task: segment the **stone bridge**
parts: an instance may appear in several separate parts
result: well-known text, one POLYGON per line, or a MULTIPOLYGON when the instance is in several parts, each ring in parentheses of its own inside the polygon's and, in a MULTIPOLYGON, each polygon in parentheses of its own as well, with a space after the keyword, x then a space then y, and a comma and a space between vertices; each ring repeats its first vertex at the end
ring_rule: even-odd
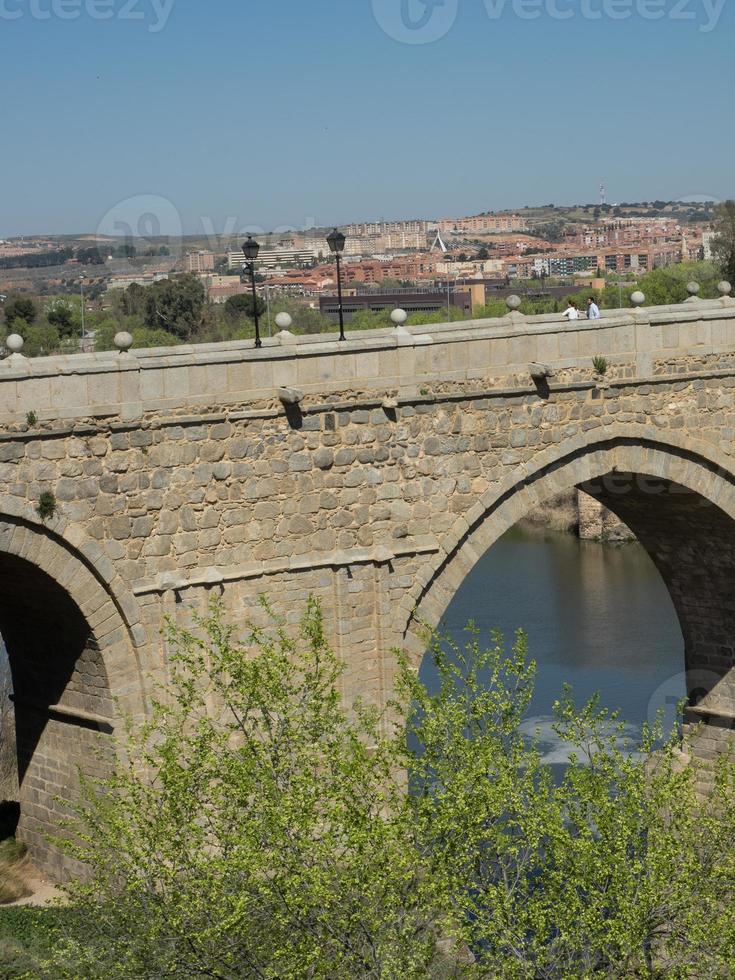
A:
POLYGON ((50 874, 69 871, 45 840, 63 809, 55 797, 73 798, 78 767, 92 773, 108 764, 123 714, 144 718, 155 685, 167 677, 167 651, 159 633, 166 614, 185 624, 214 590, 238 624, 259 617, 258 597, 265 593, 290 622, 299 618, 309 593, 322 600, 330 640, 345 663, 344 694, 386 702, 395 676, 392 648, 404 644, 418 664, 423 653, 420 622, 438 623, 461 582, 487 547, 530 510, 570 487, 584 487, 630 525, 654 560, 670 592, 684 635, 691 701, 689 721, 706 719, 697 750, 710 757, 735 719, 735 302, 726 293, 717 301, 690 300, 680 306, 611 311, 597 321, 566 322, 512 312, 505 318, 355 334, 346 343, 282 333, 255 350, 250 342, 30 359, 16 352, 0 364, 0 629, 9 653, 14 683, 23 836, 50 874), (594 356, 608 359, 605 377, 594 374, 594 356))

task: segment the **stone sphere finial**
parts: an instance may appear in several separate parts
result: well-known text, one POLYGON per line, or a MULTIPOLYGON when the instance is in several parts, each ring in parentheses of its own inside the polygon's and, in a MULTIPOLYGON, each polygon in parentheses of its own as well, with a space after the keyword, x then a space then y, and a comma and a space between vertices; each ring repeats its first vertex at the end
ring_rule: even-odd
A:
POLYGON ((293 320, 290 314, 286 312, 281 312, 276 315, 275 320, 276 325, 278 326, 280 330, 289 330, 292 325, 293 320))
POLYGON ((19 353, 22 351, 24 344, 24 339, 20 334, 14 333, 7 336, 5 343, 5 347, 13 353, 19 353))
POLYGON ((120 331, 114 335, 114 343, 120 352, 126 352, 133 346, 133 337, 128 331, 120 331))
POLYGON ((390 319, 396 327, 402 327, 406 322, 408 318, 408 314, 404 309, 397 308, 392 311, 390 315, 390 319))
POLYGON ((732 285, 727 281, 724 280, 718 283, 718 291, 721 296, 725 297, 730 295, 732 291, 732 285))
POLYGON ((510 311, 516 311, 520 308, 522 301, 520 297, 516 294, 512 294, 506 298, 506 304, 510 311))
POLYGON ((635 307, 639 307, 643 305, 645 301, 645 295, 641 290, 637 290, 632 293, 630 298, 632 302, 635 307))
POLYGON ((700 284, 694 281, 690 281, 687 285, 687 291, 691 297, 695 297, 699 294, 700 290, 700 284))

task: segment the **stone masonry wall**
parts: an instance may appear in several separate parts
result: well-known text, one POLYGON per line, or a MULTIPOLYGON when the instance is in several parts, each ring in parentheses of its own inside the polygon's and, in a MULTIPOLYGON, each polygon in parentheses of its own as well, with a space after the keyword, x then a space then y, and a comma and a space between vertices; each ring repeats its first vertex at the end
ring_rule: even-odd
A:
MULTIPOLYGON (((735 559, 729 549, 713 564, 714 549, 735 516, 733 441, 735 437, 735 371, 729 351, 712 345, 715 329, 724 344, 735 329, 730 308, 717 303, 677 312, 647 312, 645 319, 609 318, 595 334, 542 325, 557 357, 547 386, 533 383, 524 358, 540 351, 540 334, 526 335, 516 319, 518 347, 492 365, 495 342, 511 350, 513 338, 472 336, 476 351, 486 351, 476 370, 463 333, 437 329, 430 342, 376 339, 318 362, 333 375, 309 382, 298 405, 285 410, 272 384, 299 380, 300 353, 283 370, 265 348, 261 359, 219 350, 230 362, 208 364, 151 352, 120 372, 114 397, 102 388, 112 363, 93 359, 83 379, 75 356, 56 377, 50 364, 0 363, 0 474, 7 510, 23 515, 30 533, 47 544, 60 539, 84 558, 100 582, 115 581, 115 612, 125 624, 109 668, 97 625, 72 611, 55 617, 62 601, 49 583, 31 574, 23 593, 29 633, 6 637, 14 671, 35 663, 33 677, 57 655, 55 640, 73 620, 75 641, 60 658, 68 673, 55 702, 70 712, 102 719, 115 715, 113 696, 131 694, 137 676, 126 661, 136 657, 143 673, 164 684, 169 670, 160 631, 166 615, 186 625, 212 594, 220 595, 236 624, 264 618, 257 599, 264 593, 289 622, 296 622, 310 593, 322 600, 329 637, 345 663, 344 694, 386 703, 394 670, 391 648, 405 640, 407 597, 436 573, 458 524, 471 524, 477 501, 494 492, 526 498, 518 518, 539 502, 526 488, 539 454, 594 454, 607 443, 636 444, 644 461, 650 446, 661 445, 685 477, 694 464, 687 453, 720 472, 716 513, 707 527, 681 514, 666 529, 656 496, 640 496, 634 529, 659 560, 685 627, 690 665, 706 664, 716 646, 718 677, 731 671, 733 655, 730 605, 723 592, 735 559), (604 337, 623 351, 603 384, 594 380, 580 337, 596 355, 604 337), (43 492, 54 494, 58 513, 45 523, 32 516, 43 492), (680 342, 688 330, 694 342, 709 337, 706 368, 700 350, 655 348, 680 342), (260 363, 269 369, 269 382, 241 399, 260 363), (575 363, 560 360, 560 346, 575 340, 575 363), (23 419, 33 409, 41 420, 32 427, 23 419), (700 616, 700 597, 711 596, 700 616), (33 646, 32 630, 44 638, 33 646)), ((28 769, 37 766, 39 805, 43 807, 74 764, 105 731, 71 724, 62 711, 39 730, 28 769)), ((13 632, 13 611, 19 595, 0 591, 0 632, 13 632)), ((727 698, 717 710, 735 713, 727 698)))

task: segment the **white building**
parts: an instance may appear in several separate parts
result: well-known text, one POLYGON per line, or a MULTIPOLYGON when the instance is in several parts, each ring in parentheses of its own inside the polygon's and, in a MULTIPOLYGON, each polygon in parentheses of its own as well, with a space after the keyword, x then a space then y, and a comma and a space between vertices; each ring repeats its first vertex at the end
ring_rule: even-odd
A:
MULTIPOLYGON (((278 246, 272 249, 260 249, 257 260, 257 266, 264 269, 273 269, 288 265, 309 264, 318 259, 319 254, 314 247, 284 247, 278 246)), ((240 270, 245 260, 242 251, 228 252, 228 270, 240 270)))

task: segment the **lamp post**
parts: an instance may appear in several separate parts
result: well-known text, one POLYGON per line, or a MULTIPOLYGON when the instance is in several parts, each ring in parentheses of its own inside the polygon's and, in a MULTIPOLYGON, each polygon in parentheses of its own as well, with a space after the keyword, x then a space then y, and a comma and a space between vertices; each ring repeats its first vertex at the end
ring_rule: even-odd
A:
POLYGON ((85 326, 84 292, 84 288, 85 274, 80 274, 80 291, 81 313, 81 344, 83 350, 84 348, 84 342, 86 337, 85 326))
POLYGON ((338 305, 340 332, 339 341, 345 341, 343 306, 342 297, 340 257, 345 245, 345 235, 340 232, 336 227, 327 237, 327 242, 331 252, 336 256, 338 299, 338 305))
POLYGON ((246 260, 245 264, 249 272, 251 280, 253 303, 253 314, 255 325, 255 347, 260 348, 262 344, 259 327, 259 319, 257 305, 257 295, 255 275, 255 262, 258 256, 260 248, 259 244, 250 235, 242 247, 246 260))

